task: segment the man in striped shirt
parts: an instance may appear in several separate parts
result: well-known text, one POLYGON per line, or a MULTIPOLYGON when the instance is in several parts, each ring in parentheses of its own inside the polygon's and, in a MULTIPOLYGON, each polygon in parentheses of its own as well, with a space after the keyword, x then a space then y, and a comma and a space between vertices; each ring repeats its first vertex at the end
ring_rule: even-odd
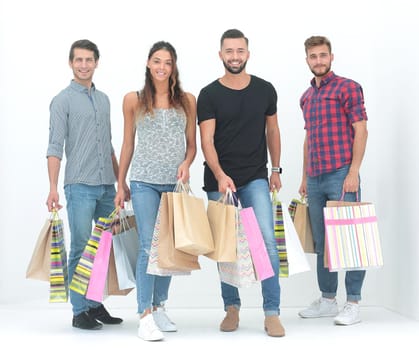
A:
MULTIPOLYGON (((99 53, 97 46, 89 40, 80 40, 73 43, 70 50, 69 59, 69 64, 74 76, 69 86, 64 89, 51 100, 50 109, 49 142, 47 152, 47 159, 50 190, 47 201, 48 211, 57 210, 63 208, 59 201, 59 195, 57 187, 60 168, 64 148, 66 160, 64 180, 64 187, 67 205, 68 220, 71 233, 71 243, 69 255, 68 270, 70 281, 92 231, 93 224, 100 217, 107 217, 114 209, 115 183, 118 172, 118 166, 111 140, 110 104, 108 96, 96 88, 92 81, 94 72, 98 65, 99 53)), ((73 327, 84 329, 100 329, 103 323, 108 324, 121 324, 122 319, 110 316, 102 304, 85 298, 85 296, 70 290, 70 298, 74 315, 72 322, 73 327)))
POLYGON ((299 191, 301 195, 307 195, 310 219, 317 256, 317 279, 322 296, 298 314, 303 318, 334 317, 335 324, 350 325, 361 321, 358 302, 361 298, 361 290, 366 271, 347 271, 345 277, 346 297, 347 301, 339 314, 336 297, 338 282, 338 274, 324 267, 324 251, 325 233, 323 210, 328 200, 338 200, 353 201, 360 200, 360 179, 359 172, 367 143, 367 119, 362 88, 357 82, 335 75, 331 68, 333 57, 330 40, 322 36, 312 36, 305 41, 306 61, 314 77, 311 81, 311 86, 305 91, 300 100, 305 122, 306 135, 304 143, 304 156, 302 181, 299 191))

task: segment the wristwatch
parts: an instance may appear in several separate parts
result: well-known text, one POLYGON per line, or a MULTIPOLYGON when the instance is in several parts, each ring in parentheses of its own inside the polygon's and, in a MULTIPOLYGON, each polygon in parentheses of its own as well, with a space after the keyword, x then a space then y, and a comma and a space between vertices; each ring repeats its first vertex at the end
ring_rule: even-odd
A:
POLYGON ((271 170, 272 172, 276 172, 277 173, 282 174, 282 168, 280 167, 272 167, 271 170))

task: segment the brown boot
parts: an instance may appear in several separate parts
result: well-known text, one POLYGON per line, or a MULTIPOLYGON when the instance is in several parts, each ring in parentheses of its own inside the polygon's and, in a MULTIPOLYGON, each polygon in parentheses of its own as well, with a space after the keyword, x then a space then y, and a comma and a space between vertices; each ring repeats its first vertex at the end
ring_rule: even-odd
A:
POLYGON ((239 311, 236 307, 232 306, 228 306, 225 318, 223 320, 220 325, 220 331, 227 332, 231 332, 237 330, 239 323, 239 311))
POLYGON ((270 336, 275 337, 281 337, 285 336, 285 330, 280 321, 278 316, 274 315, 270 316, 266 316, 264 324, 266 333, 270 336))

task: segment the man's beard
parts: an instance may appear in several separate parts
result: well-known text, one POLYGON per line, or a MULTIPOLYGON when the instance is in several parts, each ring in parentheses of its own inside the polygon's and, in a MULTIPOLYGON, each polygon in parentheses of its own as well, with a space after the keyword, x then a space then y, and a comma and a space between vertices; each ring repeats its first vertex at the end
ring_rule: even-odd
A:
POLYGON ((247 62, 246 60, 242 65, 241 65, 238 67, 233 67, 235 68, 230 67, 223 59, 223 64, 226 70, 232 74, 239 74, 245 69, 247 62))
POLYGON ((319 78, 323 77, 329 73, 331 69, 331 65, 324 67, 326 68, 324 72, 322 73, 317 73, 314 68, 312 70, 311 68, 311 72, 315 75, 314 76, 319 78))

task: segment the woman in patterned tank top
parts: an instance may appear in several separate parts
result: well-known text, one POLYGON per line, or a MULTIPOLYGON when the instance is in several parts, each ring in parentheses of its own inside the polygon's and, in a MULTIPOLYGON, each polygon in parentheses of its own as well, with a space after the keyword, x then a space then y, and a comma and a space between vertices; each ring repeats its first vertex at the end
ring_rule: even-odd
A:
POLYGON ((115 207, 124 208, 124 202, 132 199, 132 203, 138 229, 140 246, 136 269, 137 297, 139 320, 138 336, 147 341, 162 340, 164 331, 177 331, 176 325, 170 320, 165 312, 164 303, 167 299, 171 276, 160 276, 148 274, 147 268, 153 232, 162 193, 173 191, 177 181, 180 180, 185 183, 189 180, 189 169, 196 155, 196 98, 190 93, 184 92, 180 84, 177 66, 177 55, 173 46, 168 42, 160 41, 154 44, 150 50, 147 61, 144 87, 138 92, 134 91, 126 94, 123 101, 124 127, 124 137, 121 151, 117 193, 115 199, 115 207), (130 188, 127 184, 126 177, 131 165, 130 188), (134 142, 137 133, 137 144, 134 142))

